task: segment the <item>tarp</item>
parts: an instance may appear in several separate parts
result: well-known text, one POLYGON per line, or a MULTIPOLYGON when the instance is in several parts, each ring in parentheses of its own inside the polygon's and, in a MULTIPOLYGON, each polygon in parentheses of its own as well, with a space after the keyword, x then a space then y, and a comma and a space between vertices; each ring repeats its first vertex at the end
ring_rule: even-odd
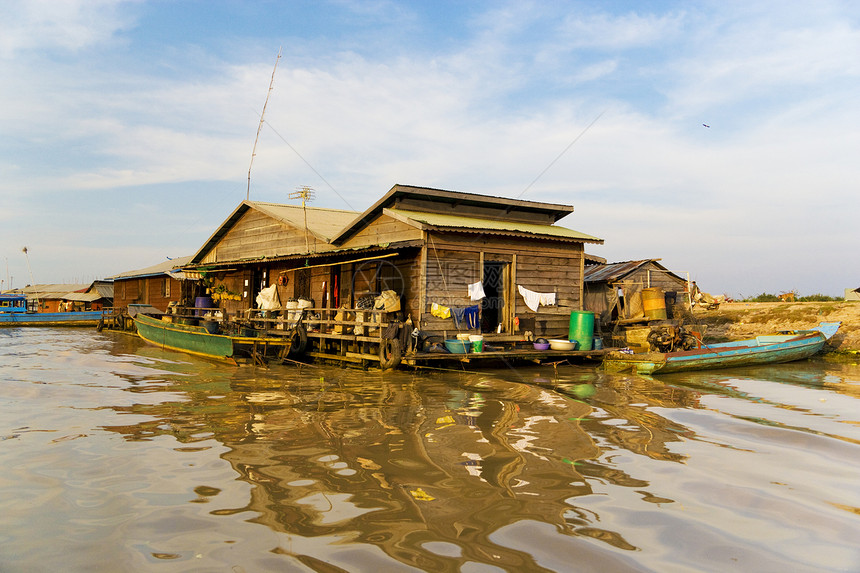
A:
POLYGON ((256 302, 259 308, 263 310, 272 310, 280 308, 280 302, 277 290, 277 284, 272 284, 271 286, 260 291, 256 298, 256 302))

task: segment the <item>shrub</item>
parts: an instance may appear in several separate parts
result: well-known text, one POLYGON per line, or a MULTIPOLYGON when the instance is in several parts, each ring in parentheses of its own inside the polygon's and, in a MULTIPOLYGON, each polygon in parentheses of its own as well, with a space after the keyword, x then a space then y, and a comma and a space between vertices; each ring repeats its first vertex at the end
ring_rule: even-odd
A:
POLYGON ((798 301, 805 302, 826 302, 841 301, 842 299, 818 293, 816 294, 800 297, 799 296, 798 301))
POLYGON ((744 302, 779 302, 780 300, 778 296, 776 295, 765 293, 763 293, 754 297, 748 297, 741 300, 744 302))

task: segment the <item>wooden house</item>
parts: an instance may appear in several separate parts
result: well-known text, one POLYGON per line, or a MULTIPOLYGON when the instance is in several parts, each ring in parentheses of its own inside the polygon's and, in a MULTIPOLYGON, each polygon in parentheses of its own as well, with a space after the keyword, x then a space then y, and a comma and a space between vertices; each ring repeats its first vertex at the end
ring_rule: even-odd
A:
POLYGON ((645 288, 659 288, 665 293, 667 309, 670 313, 673 308, 679 311, 690 306, 689 292, 687 280, 672 272, 659 263, 659 259, 639 260, 586 266, 584 274, 585 292, 585 309, 597 313, 604 324, 619 320, 632 319, 643 314, 641 294, 645 288))
POLYGON ((190 255, 167 260, 161 263, 146 268, 124 272, 109 278, 113 279, 113 307, 118 308, 127 308, 129 304, 148 304, 162 311, 166 311, 168 306, 172 302, 178 303, 189 295, 183 293, 183 287, 181 267, 191 259, 190 255))
POLYGON ((62 299, 65 303, 66 310, 85 311, 96 311, 113 305, 113 285, 112 281, 106 280, 96 280, 87 288, 81 292, 71 292, 64 295, 62 299))
POLYGON ((105 306, 110 306, 112 298, 112 284, 108 281, 94 281, 93 283, 83 284, 70 284, 66 283, 29 285, 20 290, 27 298, 30 305, 37 308, 39 312, 53 313, 71 311, 83 311, 100 310, 105 306))
POLYGON ((566 334, 571 310, 583 310, 584 244, 602 243, 602 239, 555 224, 574 210, 569 206, 409 186, 397 185, 364 212, 347 211, 246 201, 241 203, 183 268, 192 277, 196 272, 227 315, 241 316, 254 306, 257 294, 274 283, 282 306, 297 299, 307 299, 317 309, 361 308, 385 291, 394 291, 399 300, 401 315, 427 335, 445 337, 462 332, 522 337, 522 331, 531 330, 537 336, 566 334))

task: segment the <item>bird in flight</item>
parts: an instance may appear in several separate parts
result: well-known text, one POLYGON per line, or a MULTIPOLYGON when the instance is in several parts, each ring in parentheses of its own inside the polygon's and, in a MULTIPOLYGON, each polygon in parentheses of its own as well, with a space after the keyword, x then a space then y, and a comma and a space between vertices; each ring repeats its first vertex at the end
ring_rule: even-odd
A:
POLYGON ((703 123, 702 125, 707 128, 710 128, 710 125, 706 124, 703 123))

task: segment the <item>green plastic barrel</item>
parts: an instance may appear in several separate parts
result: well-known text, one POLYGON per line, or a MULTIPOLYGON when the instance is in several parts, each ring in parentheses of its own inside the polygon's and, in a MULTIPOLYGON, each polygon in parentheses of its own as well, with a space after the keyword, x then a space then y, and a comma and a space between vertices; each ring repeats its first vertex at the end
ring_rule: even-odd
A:
POLYGON ((572 311, 570 316, 569 331, 569 340, 578 342, 577 349, 582 350, 592 350, 594 323, 594 313, 583 311, 572 311))

